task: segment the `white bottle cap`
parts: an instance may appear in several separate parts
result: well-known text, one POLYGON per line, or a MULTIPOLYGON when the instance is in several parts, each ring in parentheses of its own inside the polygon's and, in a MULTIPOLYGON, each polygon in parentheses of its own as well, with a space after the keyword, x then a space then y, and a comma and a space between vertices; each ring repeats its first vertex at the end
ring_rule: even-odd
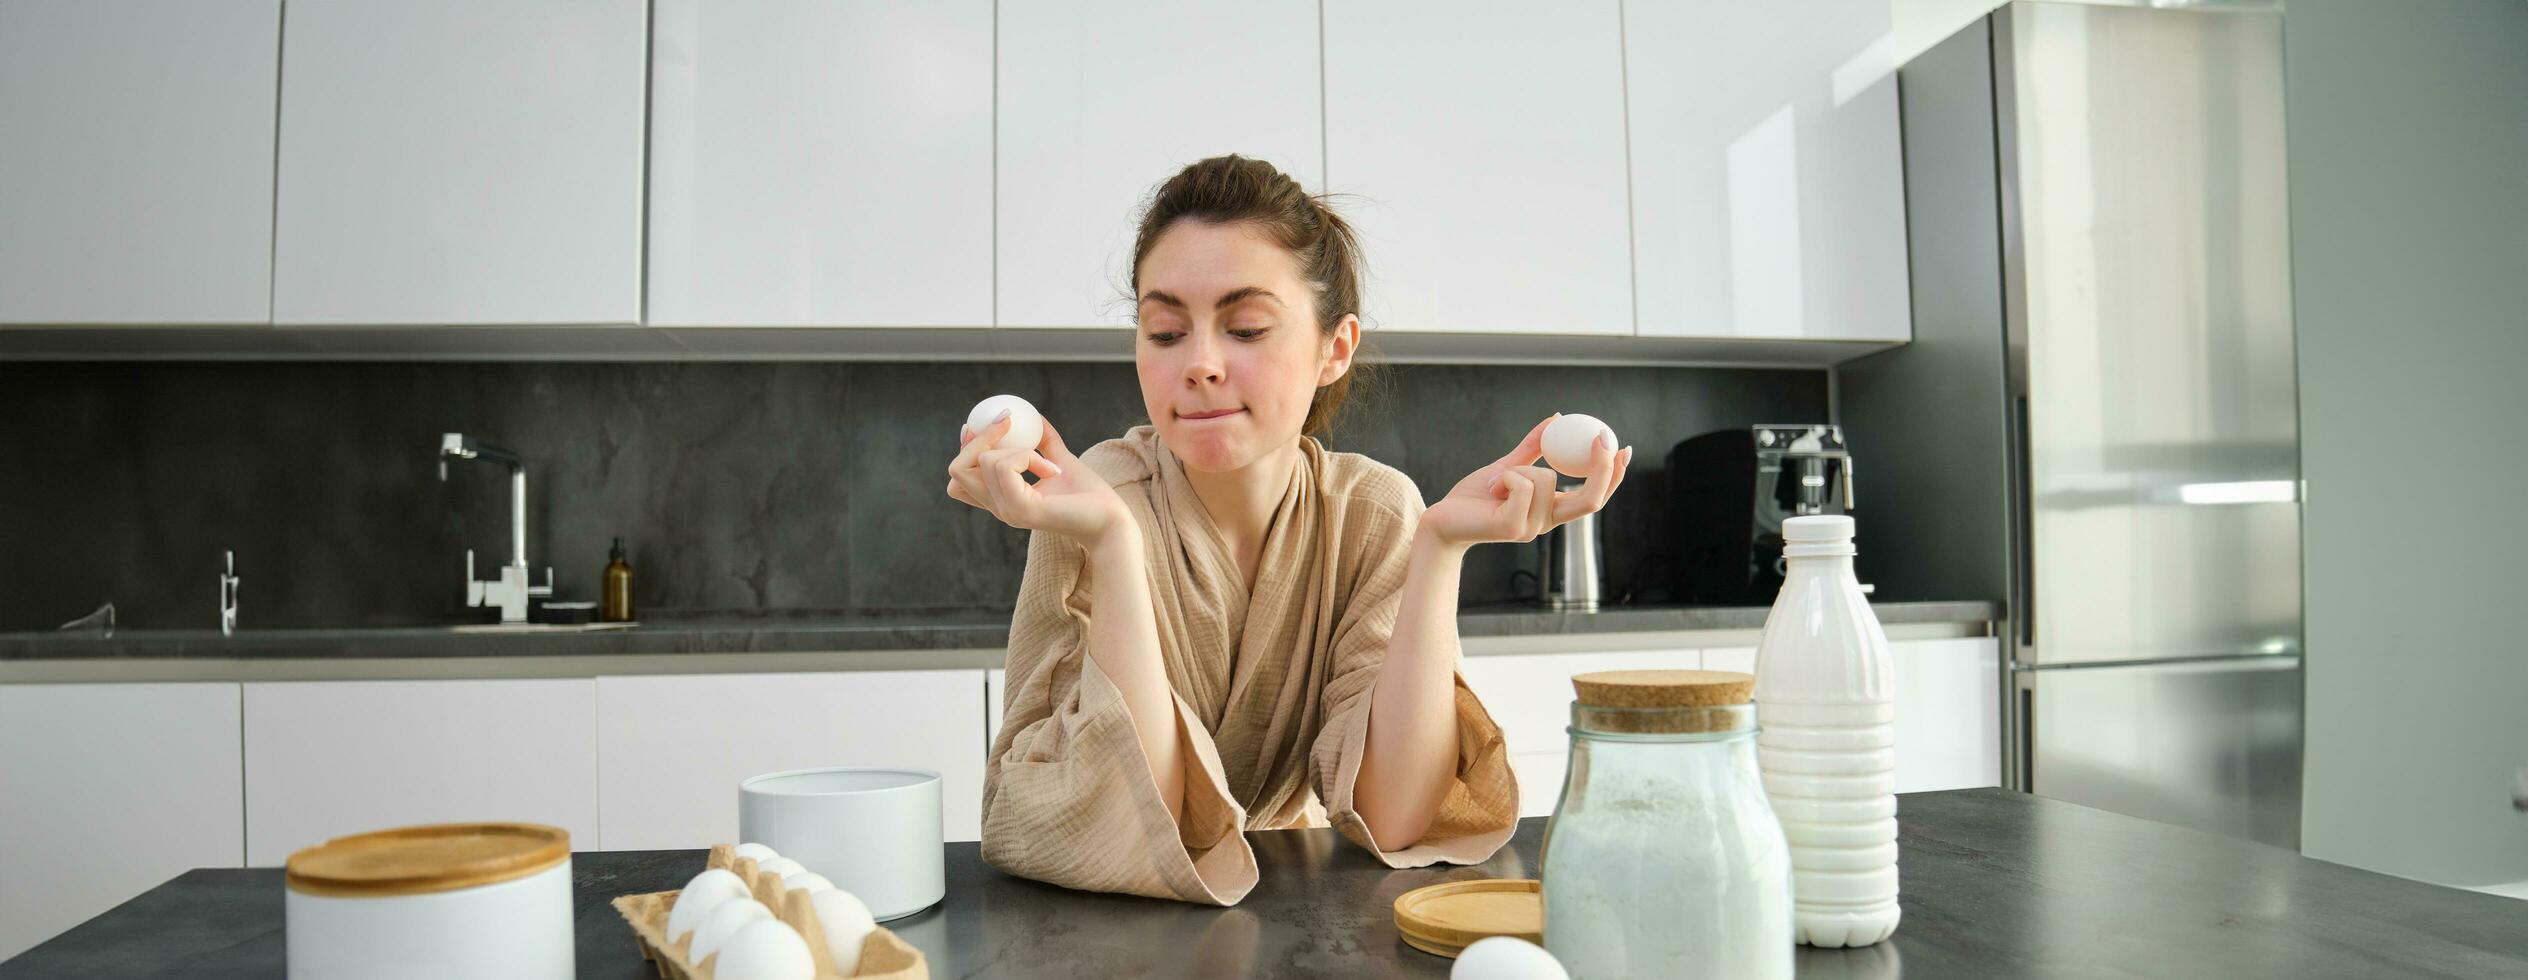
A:
POLYGON ((1822 543, 1851 541, 1856 531, 1853 518, 1843 515, 1818 515, 1786 518, 1782 524, 1783 541, 1791 543, 1822 543))

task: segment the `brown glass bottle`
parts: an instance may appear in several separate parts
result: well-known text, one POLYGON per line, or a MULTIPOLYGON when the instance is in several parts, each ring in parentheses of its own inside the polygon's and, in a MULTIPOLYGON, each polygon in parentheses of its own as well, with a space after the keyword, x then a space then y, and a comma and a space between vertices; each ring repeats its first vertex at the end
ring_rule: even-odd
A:
POLYGON ((601 598, 600 620, 606 622, 629 622, 634 620, 632 597, 632 568, 626 561, 623 539, 617 536, 613 542, 610 562, 603 571, 603 583, 601 598))

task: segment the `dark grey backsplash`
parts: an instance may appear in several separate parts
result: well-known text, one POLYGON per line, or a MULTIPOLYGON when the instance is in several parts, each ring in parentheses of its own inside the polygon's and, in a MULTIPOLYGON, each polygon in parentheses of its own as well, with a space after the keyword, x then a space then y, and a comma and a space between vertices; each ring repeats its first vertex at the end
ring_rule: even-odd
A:
MULTIPOLYGON (((645 619, 1007 608, 1020 581, 1026 536, 942 494, 963 413, 985 394, 1013 391, 1037 403, 1080 451, 1143 420, 1134 372, 1128 363, 828 363, 0 363, 0 631, 51 628, 113 601, 123 628, 215 628, 221 551, 237 552, 242 628, 395 626, 477 621, 484 613, 462 607, 463 551, 472 547, 481 576, 508 559, 506 470, 481 462, 452 462, 443 484, 435 455, 441 432, 463 432, 519 452, 528 462, 531 564, 554 567, 560 599, 594 599, 611 537, 625 537, 645 619)), ((1603 516, 1610 596, 1648 603, 1669 598, 1665 453, 1677 440, 1716 428, 1825 419, 1825 373, 1734 369, 1400 366, 1355 405, 1329 443, 1400 467, 1431 497, 1506 450, 1536 421, 1555 410, 1598 414, 1638 450, 1634 471, 1603 516)), ((1532 595, 1533 546, 1490 545, 1469 557, 1463 599, 1477 605, 1532 595)))

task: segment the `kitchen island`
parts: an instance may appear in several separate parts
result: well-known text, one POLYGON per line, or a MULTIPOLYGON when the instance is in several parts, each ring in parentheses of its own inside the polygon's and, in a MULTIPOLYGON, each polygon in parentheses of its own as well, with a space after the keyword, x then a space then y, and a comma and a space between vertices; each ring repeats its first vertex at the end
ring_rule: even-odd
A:
MULTIPOLYGON (((1801 950, 1801 977, 2515 977, 2528 976, 2528 903, 2404 880, 2305 858, 2285 850, 2005 791, 1986 789, 1904 795, 1899 808, 1904 923, 1890 942, 1859 950, 1801 950)), ((983 864, 974 843, 947 845, 948 896, 941 905, 890 925, 927 955, 932 977, 1445 977, 1450 962, 1402 945, 1392 924, 1392 900, 1413 887, 1467 877, 1533 877, 1545 821, 1529 818, 1499 855, 1480 867, 1388 870, 1326 829, 1253 834, 1262 879, 1242 905, 1224 909, 1066 890, 1006 876, 983 864)), ((188 872, 3 964, 0 978, 272 977, 284 973, 282 874, 278 869, 207 869, 188 872)), ((675 888, 703 866, 701 850, 584 852, 574 856, 579 977, 654 978, 608 901, 620 894, 675 888)))

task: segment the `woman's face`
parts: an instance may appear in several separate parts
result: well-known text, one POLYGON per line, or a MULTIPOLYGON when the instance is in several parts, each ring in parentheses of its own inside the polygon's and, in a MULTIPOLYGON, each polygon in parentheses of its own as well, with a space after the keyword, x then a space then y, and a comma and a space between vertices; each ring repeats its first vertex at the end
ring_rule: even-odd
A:
POLYGON ((1357 317, 1347 315, 1333 336, 1319 328, 1311 288, 1302 280, 1297 258, 1252 223, 1213 224, 1182 220, 1163 232, 1139 266, 1135 360, 1147 412, 1163 441, 1187 467, 1207 472, 1233 472, 1297 441, 1316 389, 1342 376, 1357 340, 1357 317))

